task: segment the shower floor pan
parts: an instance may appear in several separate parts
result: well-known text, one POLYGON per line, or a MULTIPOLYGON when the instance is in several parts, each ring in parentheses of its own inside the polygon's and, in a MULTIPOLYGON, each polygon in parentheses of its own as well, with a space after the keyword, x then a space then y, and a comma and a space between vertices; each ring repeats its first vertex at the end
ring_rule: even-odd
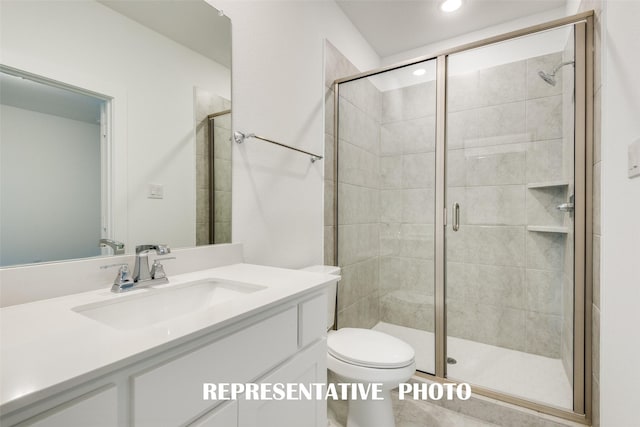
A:
MULTIPOLYGON (((447 365, 448 377, 530 400, 566 409, 572 409, 572 390, 561 360, 527 353, 453 337, 447 337, 448 357, 455 359, 456 363, 447 365)), ((390 334, 412 345, 416 353, 416 366, 418 370, 432 373, 435 369, 434 333, 383 322, 379 322, 373 329, 390 334)))

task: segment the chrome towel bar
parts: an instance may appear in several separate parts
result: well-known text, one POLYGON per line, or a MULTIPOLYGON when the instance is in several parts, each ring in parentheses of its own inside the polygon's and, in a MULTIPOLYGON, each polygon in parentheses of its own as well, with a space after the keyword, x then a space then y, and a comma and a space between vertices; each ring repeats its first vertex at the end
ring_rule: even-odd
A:
POLYGON ((238 131, 235 131, 233 134, 234 141, 239 144, 243 143, 247 138, 254 138, 296 151, 311 156, 311 163, 324 158, 322 156, 302 150, 282 143, 278 142, 250 133, 246 134, 238 131))

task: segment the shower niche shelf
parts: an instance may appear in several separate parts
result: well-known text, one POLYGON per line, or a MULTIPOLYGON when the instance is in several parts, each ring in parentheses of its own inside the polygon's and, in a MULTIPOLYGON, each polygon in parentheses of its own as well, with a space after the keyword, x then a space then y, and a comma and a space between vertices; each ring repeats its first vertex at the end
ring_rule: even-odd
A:
POLYGON ((534 225, 530 225, 526 227, 528 231, 535 232, 551 233, 568 234, 569 232, 569 228, 564 226, 546 226, 534 225))
POLYGON ((553 181, 541 182, 531 183, 527 184, 527 188, 532 189, 540 189, 556 187, 565 187, 569 185, 569 181, 565 180, 556 180, 558 181, 553 181))

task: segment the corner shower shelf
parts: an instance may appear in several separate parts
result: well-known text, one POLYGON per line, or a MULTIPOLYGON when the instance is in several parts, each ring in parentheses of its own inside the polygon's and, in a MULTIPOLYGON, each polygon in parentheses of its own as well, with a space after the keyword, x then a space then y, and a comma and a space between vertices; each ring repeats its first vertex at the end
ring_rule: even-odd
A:
POLYGON ((565 180, 559 180, 557 181, 539 182, 535 183, 531 183, 527 184, 527 188, 542 188, 557 187, 568 186, 569 182, 565 180))
POLYGON ((527 230, 532 232, 536 232, 555 233, 565 234, 569 233, 569 229, 568 227, 560 226, 545 226, 529 225, 531 226, 527 226, 527 230))

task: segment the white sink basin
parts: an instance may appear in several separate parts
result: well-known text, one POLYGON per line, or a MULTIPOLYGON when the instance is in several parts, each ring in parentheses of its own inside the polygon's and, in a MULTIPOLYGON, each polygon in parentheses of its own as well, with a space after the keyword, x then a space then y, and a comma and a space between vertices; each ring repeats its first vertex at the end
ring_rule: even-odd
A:
POLYGON ((129 296, 122 296, 112 300, 75 307, 72 310, 82 315, 114 328, 124 330, 141 328, 184 315, 198 312, 266 288, 262 286, 212 279, 204 279, 188 283, 162 288, 145 288, 139 293, 129 296))

